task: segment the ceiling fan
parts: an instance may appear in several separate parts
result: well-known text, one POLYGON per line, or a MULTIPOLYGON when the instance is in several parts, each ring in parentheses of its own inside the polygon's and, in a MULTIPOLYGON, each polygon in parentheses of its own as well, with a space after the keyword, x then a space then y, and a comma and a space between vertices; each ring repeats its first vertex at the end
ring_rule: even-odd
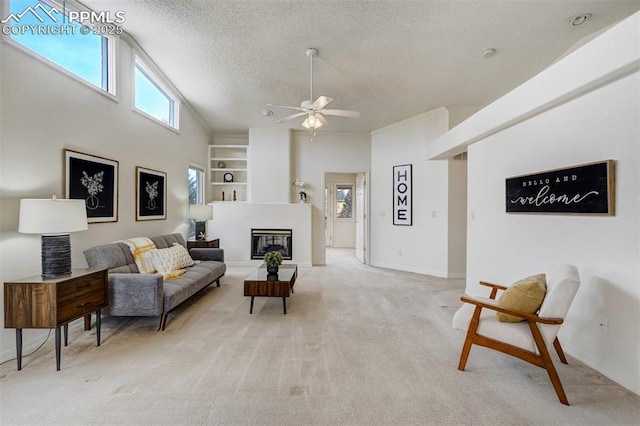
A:
POLYGON ((271 107, 291 109, 299 111, 276 121, 276 123, 281 123, 301 117, 306 116, 305 120, 302 122, 302 126, 306 128, 314 131, 324 125, 329 124, 323 116, 336 116, 341 117, 356 118, 360 117, 360 113, 355 111, 332 109, 324 109, 334 99, 326 96, 321 96, 313 102, 313 58, 319 55, 317 48, 308 48, 305 55, 310 58, 310 98, 302 102, 300 107, 285 106, 269 104, 267 105, 271 107))

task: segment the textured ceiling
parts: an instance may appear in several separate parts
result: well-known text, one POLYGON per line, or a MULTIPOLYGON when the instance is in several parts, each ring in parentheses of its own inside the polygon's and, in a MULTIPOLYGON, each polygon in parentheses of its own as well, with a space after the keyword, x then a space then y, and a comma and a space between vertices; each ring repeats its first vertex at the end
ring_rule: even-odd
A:
POLYGON ((640 1, 535 1, 521 0, 501 1, 301 0, 248 0, 244 1, 168 0, 83 0, 93 10, 126 11, 124 29, 136 40, 216 133, 245 133, 251 127, 286 126, 299 129, 302 119, 282 124, 272 124, 292 111, 274 108, 273 117, 264 117, 261 113, 268 103, 296 106, 309 97, 309 60, 305 55, 306 48, 315 47, 321 52, 314 62, 314 98, 323 95, 335 98, 328 108, 357 110, 363 115, 358 119, 328 117, 329 125, 323 129, 337 131, 371 131, 441 106, 483 106, 505 94, 545 68, 583 38, 640 10, 640 1), (572 27, 566 21, 568 17, 587 12, 594 16, 580 27, 572 27), (496 48, 496 56, 483 58, 483 50, 496 48))

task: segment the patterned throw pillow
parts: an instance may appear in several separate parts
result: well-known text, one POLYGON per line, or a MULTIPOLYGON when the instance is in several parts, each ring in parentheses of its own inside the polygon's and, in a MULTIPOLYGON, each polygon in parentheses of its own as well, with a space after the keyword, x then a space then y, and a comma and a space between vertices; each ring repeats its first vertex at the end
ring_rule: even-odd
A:
POLYGON ((150 255, 152 251, 156 250, 156 247, 152 240, 146 237, 137 237, 129 239, 123 241, 129 248, 140 273, 147 274, 152 274, 156 272, 156 268, 154 266, 150 255))
POLYGON ((186 267, 192 266, 194 262, 185 247, 178 243, 174 243, 173 247, 162 249, 157 249, 152 252, 152 261, 155 268, 158 272, 164 275, 168 274, 186 267))
MULTIPOLYGON (((537 312, 541 305, 546 294, 546 274, 537 274, 518 281, 507 288, 498 300, 498 305, 504 308, 515 310, 526 313, 533 314, 537 312)), ((519 322, 525 320, 523 318, 501 312, 497 312, 498 319, 502 322, 519 322)))

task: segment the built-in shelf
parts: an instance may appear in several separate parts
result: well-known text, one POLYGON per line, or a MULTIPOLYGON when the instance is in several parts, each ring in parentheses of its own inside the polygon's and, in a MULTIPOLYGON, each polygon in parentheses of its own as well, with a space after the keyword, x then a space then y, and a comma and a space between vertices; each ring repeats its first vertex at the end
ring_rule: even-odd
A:
POLYGON ((209 146, 209 179, 213 189, 210 192, 211 201, 232 201, 234 192, 236 197, 236 201, 247 201, 248 149, 248 144, 214 144, 209 146), (230 173, 233 175, 233 182, 225 182, 225 174, 230 173))

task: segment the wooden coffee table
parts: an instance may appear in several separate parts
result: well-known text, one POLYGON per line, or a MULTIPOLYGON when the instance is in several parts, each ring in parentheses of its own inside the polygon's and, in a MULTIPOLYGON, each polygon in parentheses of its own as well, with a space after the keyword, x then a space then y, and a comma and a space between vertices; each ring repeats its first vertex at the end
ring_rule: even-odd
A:
POLYGON ((244 296, 251 296, 250 314, 252 314, 253 306, 255 297, 282 297, 283 303, 284 313, 286 316, 286 300, 293 291, 294 286, 297 276, 297 264, 280 264, 278 274, 268 274, 264 263, 251 275, 244 280, 244 296))

